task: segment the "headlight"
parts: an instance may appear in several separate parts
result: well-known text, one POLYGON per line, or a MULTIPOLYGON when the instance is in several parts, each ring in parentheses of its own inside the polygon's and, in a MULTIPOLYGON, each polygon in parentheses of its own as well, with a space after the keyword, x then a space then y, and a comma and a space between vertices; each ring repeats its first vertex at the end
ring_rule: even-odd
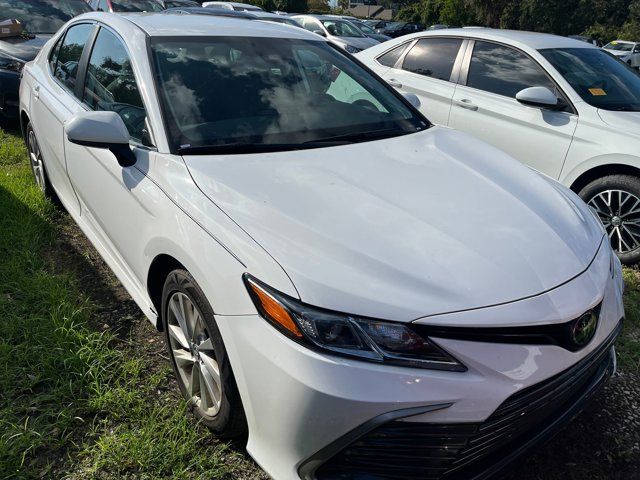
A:
POLYGON ((25 63, 19 60, 13 58, 0 55, 0 70, 10 71, 20 73, 23 68, 25 63))
POLYGON ((360 52, 361 50, 357 48, 350 45, 344 45, 344 49, 348 52, 352 54, 354 54, 360 52))
POLYGON ((309 348, 368 361, 393 365, 463 372, 467 368, 431 340, 420 335, 407 324, 351 316, 306 305, 299 301, 274 290, 249 275, 245 275, 244 279, 250 295, 260 315, 282 333, 309 348))

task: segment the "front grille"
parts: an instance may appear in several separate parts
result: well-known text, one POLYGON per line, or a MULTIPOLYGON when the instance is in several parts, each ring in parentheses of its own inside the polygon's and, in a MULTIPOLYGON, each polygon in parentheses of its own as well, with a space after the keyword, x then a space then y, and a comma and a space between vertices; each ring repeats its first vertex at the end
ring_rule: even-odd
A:
POLYGON ((340 479, 361 480, 392 480, 469 479, 479 472, 486 471, 516 452, 528 446, 558 423, 570 420, 579 410, 582 403, 596 391, 608 378, 613 364, 611 348, 621 328, 621 323, 604 344, 579 363, 555 376, 511 395, 484 423, 450 424, 435 424, 394 421, 380 426, 357 440, 321 466, 316 473, 317 480, 336 480, 340 479))

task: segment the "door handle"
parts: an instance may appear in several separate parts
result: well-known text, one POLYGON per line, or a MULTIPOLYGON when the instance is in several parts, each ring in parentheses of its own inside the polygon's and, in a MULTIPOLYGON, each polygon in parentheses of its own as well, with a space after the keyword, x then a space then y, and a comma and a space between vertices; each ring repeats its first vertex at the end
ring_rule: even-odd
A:
POLYGON ((468 99, 461 99, 463 100, 459 100, 455 101, 455 104, 460 107, 463 108, 474 111, 478 111, 478 106, 468 99))
POLYGON ((38 100, 40 95, 40 86, 38 85, 37 84, 34 88, 34 93, 33 95, 35 100, 38 100))
POLYGON ((392 78, 387 81, 387 83, 391 86, 395 88, 402 88, 402 83, 397 80, 392 78))

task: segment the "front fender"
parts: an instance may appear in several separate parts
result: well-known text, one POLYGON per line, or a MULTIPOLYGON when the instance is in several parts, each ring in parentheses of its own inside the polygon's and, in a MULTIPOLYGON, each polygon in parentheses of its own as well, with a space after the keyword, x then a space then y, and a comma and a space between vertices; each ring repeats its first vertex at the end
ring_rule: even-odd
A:
POLYGON ((637 169, 640 175, 640 156, 625 154, 605 154, 590 158, 584 161, 579 163, 574 167, 566 171, 563 168, 559 181, 566 186, 570 188, 582 175, 596 168, 606 166, 622 165, 637 169))

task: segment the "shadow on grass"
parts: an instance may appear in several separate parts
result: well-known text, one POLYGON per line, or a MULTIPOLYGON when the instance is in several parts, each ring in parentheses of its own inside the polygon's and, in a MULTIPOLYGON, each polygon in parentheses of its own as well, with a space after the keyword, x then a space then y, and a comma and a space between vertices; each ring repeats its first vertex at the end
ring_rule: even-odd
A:
POLYGON ((172 478, 181 479, 212 478, 257 479, 265 476, 244 454, 244 446, 219 443, 187 413, 185 404, 176 393, 167 361, 158 358, 163 344, 136 306, 79 230, 66 215, 44 200, 33 184, 26 160, 15 160, 25 154, 17 143, 8 147, 11 154, 0 162, 0 478, 63 478, 74 479, 101 478, 172 478))

